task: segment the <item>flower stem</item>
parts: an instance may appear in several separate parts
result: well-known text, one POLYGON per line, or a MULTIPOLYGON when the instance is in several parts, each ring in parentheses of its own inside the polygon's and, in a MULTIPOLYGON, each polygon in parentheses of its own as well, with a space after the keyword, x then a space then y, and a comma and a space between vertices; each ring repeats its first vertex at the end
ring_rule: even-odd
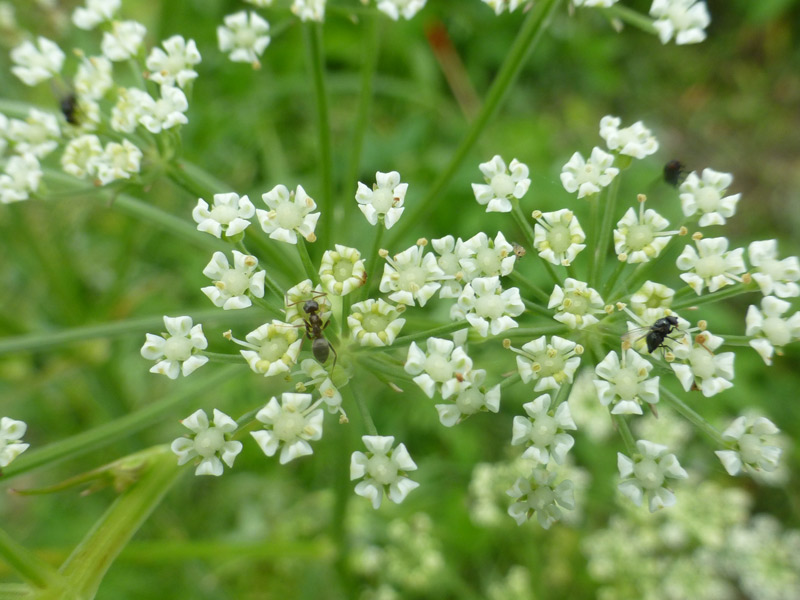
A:
POLYGON ((300 236, 298 236, 296 245, 300 259, 306 273, 306 276, 315 284, 319 283, 319 275, 312 262, 307 249, 305 240, 300 236))
POLYGON ((627 451, 631 457, 637 452, 634 437, 626 420, 623 415, 611 415, 613 420, 616 425, 625 445, 627 451))
POLYGON ((523 298, 522 301, 526 308, 531 312, 544 316, 548 318, 553 318, 553 311, 545 307, 527 299, 523 298))
POLYGON ((358 299, 361 301, 369 297, 370 291, 373 287, 375 282, 379 282, 380 277, 376 277, 376 272, 378 261, 380 257, 379 253, 385 229, 384 223, 379 219, 376 230, 369 256, 366 270, 367 280, 358 293, 358 299))
POLYGON ((513 374, 506 377, 501 381, 500 385, 501 389, 505 389, 518 383, 521 381, 521 375, 517 372, 513 373, 513 374))
POLYGON ((677 310, 691 306, 697 306, 703 304, 737 296, 742 294, 760 291, 756 284, 749 284, 739 283, 728 287, 728 288, 698 297, 682 298, 673 303, 673 309, 677 310))
POLYGON ((509 274, 509 278, 514 282, 524 287, 535 294, 540 300, 547 301, 549 300, 549 295, 541 288, 532 282, 516 270, 514 270, 509 274))
POLYGON ((610 18, 614 19, 618 19, 651 34, 656 34, 657 32, 653 24, 652 19, 636 11, 621 5, 617 4, 608 8, 599 9, 610 18))
POLYGON ((533 5, 502 65, 488 92, 485 100, 480 110, 450 161, 433 184, 423 200, 407 212, 402 223, 394 233, 392 241, 397 240, 417 226, 423 216, 428 213, 447 196, 441 193, 451 181, 456 172, 475 144, 498 109, 520 72, 532 50, 540 38, 551 16, 562 0, 540 0, 533 5))
POLYGON ((590 275, 590 287, 596 287, 599 277, 603 276, 605 261, 608 254, 608 247, 611 239, 613 224, 621 178, 621 174, 618 174, 607 188, 602 222, 599 234, 599 241, 596 240, 597 245, 595 248, 595 258, 592 271, 590 275))
POLYGON ((685 418, 701 430, 719 445, 724 447, 728 446, 726 442, 722 437, 718 430, 663 385, 659 385, 661 397, 665 400, 679 413, 685 418))
POLYGON ((303 30, 307 53, 307 57, 311 71, 316 104, 322 183, 322 193, 320 205, 320 211, 325 217, 322 221, 322 229, 320 233, 321 241, 324 246, 330 239, 331 230, 333 219, 332 190, 333 186, 332 173, 332 153, 329 108, 324 75, 324 61, 322 31, 321 24, 314 22, 304 23, 303 30))
POLYGON ((214 352, 204 351, 199 353, 209 358, 210 362, 234 364, 242 364, 244 360, 241 354, 220 353, 214 352))
POLYGON ((614 287, 619 277, 626 267, 628 262, 618 260, 613 272, 603 287, 602 295, 605 301, 608 303, 610 294, 614 287))
POLYGON ((373 421, 367 405, 360 396, 354 393, 352 385, 347 385, 343 390, 348 397, 349 395, 349 400, 355 404, 364 424, 364 426, 369 435, 377 436, 378 432, 373 421))
POLYGON ((34 587, 42 589, 46 588, 52 590, 64 587, 64 581, 55 569, 54 569, 8 535, 4 530, 0 529, 0 555, 11 568, 34 587))
POLYGON ((408 345, 418 340, 445 335, 469 327, 468 321, 457 321, 446 325, 424 331, 396 338, 391 347, 400 347, 408 345))
POLYGON ((510 339, 521 338, 529 339, 543 335, 547 335, 561 333, 567 329, 566 326, 559 323, 555 323, 552 325, 548 325, 539 327, 517 328, 506 331, 506 337, 510 339))
POLYGON ((744 347, 749 347, 751 342, 754 338, 751 336, 727 335, 723 335, 724 341, 723 345, 727 346, 744 347))

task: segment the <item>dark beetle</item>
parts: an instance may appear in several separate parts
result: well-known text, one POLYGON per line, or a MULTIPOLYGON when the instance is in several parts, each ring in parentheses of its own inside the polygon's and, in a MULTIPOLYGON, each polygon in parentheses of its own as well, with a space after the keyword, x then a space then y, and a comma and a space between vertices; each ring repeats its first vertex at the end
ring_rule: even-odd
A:
POLYGON ((685 179, 686 175, 685 165, 678 160, 669 160, 664 167, 663 171, 664 181, 671 186, 676 187, 685 179))

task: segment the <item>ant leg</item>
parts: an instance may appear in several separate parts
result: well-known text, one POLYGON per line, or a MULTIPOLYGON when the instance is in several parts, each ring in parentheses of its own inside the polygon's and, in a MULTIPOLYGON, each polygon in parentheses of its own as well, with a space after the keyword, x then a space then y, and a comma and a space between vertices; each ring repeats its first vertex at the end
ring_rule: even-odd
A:
POLYGON ((338 357, 338 355, 333 345, 329 342, 328 341, 328 345, 331 351, 333 352, 334 358, 333 364, 331 370, 331 374, 335 368, 338 357))

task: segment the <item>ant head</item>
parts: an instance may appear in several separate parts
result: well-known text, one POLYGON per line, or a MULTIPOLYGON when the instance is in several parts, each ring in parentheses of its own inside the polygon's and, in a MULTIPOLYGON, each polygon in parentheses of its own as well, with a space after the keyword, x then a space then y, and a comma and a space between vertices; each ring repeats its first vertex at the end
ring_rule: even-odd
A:
POLYGON ((303 310, 307 313, 310 314, 319 310, 319 305, 317 301, 312 299, 305 302, 303 306, 303 310))

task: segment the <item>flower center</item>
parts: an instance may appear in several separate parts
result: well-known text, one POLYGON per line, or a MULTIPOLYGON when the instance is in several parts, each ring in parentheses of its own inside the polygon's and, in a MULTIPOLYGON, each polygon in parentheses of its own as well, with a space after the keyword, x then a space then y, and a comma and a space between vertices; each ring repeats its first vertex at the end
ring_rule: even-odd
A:
POLYGON ((426 281, 426 272, 422 267, 414 266, 402 270, 399 274, 398 284, 400 288, 407 291, 416 292, 423 287, 426 281))
POLYGON ((547 377, 563 371, 565 363, 564 359, 561 355, 557 353, 552 356, 542 353, 534 357, 534 363, 541 365, 538 373, 540 377, 547 377))
POLYGON ((537 416, 532 426, 530 437, 533 442, 536 446, 546 446, 552 443, 558 427, 554 418, 548 415, 545 414, 537 416))
POLYGON ((288 442, 296 440, 303 430, 305 426, 305 419, 300 413, 296 412, 283 411, 274 422, 273 431, 276 437, 284 442, 288 442))
POLYGON ((254 30, 250 28, 243 28, 236 31, 234 34, 235 45, 242 48, 251 48, 254 46, 256 39, 256 35, 254 30))
POLYGON ((373 191, 371 203, 375 209, 380 214, 386 214, 392 207, 394 202, 394 198, 392 190, 384 188, 379 188, 373 191))
POLYGON ((484 403, 484 398, 480 390, 474 387, 472 387, 460 393, 456 399, 456 405, 462 414, 474 414, 480 410, 484 403))
POLYGON ((649 458, 645 458, 641 461, 634 465, 634 474, 644 488, 648 490, 654 490, 662 486, 664 480, 664 476, 661 470, 654 460, 649 458))
POLYGON ((555 495, 552 489, 547 486, 542 486, 531 493, 528 498, 529 505, 539 512, 554 504, 555 499, 555 495))
POLYGON ((496 196, 501 198, 510 196, 514 193, 515 184, 510 175, 506 173, 499 173, 492 178, 490 184, 496 196))
POLYGON ((197 434, 194 440, 194 450, 201 456, 205 458, 212 456, 222 447, 225 441, 223 432, 214 426, 197 434))
POLYGON ((487 295, 478 298, 475 303, 475 313, 479 316, 491 319, 496 319, 502 316, 504 309, 504 303, 500 296, 496 295, 487 295))
POLYGON ((449 360, 439 354, 432 354, 426 358, 425 365, 425 370, 431 377, 435 381, 441 383, 450 379, 453 375, 453 368, 449 360))
POLYGON ((707 279, 724 273, 725 267, 725 262, 721 255, 714 255, 710 256, 704 257, 698 259, 695 264, 695 270, 698 276, 704 279, 707 279))
POLYGON ((448 252, 439 257, 438 261, 438 265, 446 274, 455 275, 460 269, 460 265, 457 258, 454 253, 448 252))
POLYGON ((338 282, 343 282, 353 276, 353 263, 347 260, 338 260, 333 267, 332 272, 334 279, 338 282))
POLYGON ((231 206, 223 205, 215 206, 210 210, 210 218, 222 224, 229 224, 237 215, 237 210, 231 206))
POLYGON ((563 253, 567 251, 572 242, 571 235, 568 227, 562 224, 555 224, 547 234, 546 238, 552 249, 556 253, 563 253))
POLYGON ((249 286, 249 277, 244 273, 237 269, 229 269, 223 274, 222 278, 219 282, 219 287, 231 296, 239 296, 245 293, 249 286))
POLYGON ((578 315, 582 315, 586 314, 589 307, 587 300, 584 296, 577 294, 568 294, 563 302, 564 310, 572 314, 578 315))
POLYGON ((720 194, 714 187, 702 187, 695 193, 695 199, 700 210, 706 213, 715 211, 719 208, 720 194))
POLYGON ((704 379, 713 377, 716 369, 714 363, 713 356, 707 349, 700 347, 692 349, 689 359, 691 364, 691 368, 696 377, 704 379))
POLYGON ((184 68, 184 64, 185 62, 183 57, 179 55, 172 55, 167 58, 162 65, 162 69, 161 70, 174 75, 184 68))
POLYGON ((371 333, 377 333, 385 330, 389 323, 389 319, 383 315, 371 313, 364 316, 362 323, 364 330, 371 333))
POLYGON ((616 392, 622 400, 630 400, 636 397, 638 392, 638 378, 634 371, 630 367, 626 367, 617 374, 614 380, 616 387, 616 392))
POLYGON ((761 448, 761 444, 758 436, 747 433, 740 438, 739 442, 740 455, 744 463, 757 464, 762 455, 761 448))
POLYGON ((171 337, 166 340, 163 349, 164 355, 167 360, 184 361, 188 359, 191 355, 192 347, 192 342, 187 337, 171 337))
POLYGON ((276 220, 279 226, 284 229, 291 230, 298 228, 302 224, 303 218, 300 209, 294 204, 290 202, 280 202, 275 210, 276 214, 276 220))
POLYGON ((477 253, 476 258, 478 265, 485 274, 490 275, 499 274, 501 266, 501 261, 497 253, 493 249, 483 248, 477 253))
POLYGON ((650 225, 642 224, 630 226, 626 239, 627 245, 634 250, 640 250, 652 242, 654 238, 652 227, 650 225))
POLYGON ((289 347, 289 343, 287 339, 283 337, 274 337, 276 338, 266 340, 261 346, 258 353, 261 358, 267 361, 272 362, 280 359, 285 354, 289 347))
POLYGON ((382 485, 387 485, 392 483, 397 480, 398 470, 396 465, 387 455, 376 455, 368 460, 367 470, 370 476, 378 483, 382 485))
POLYGON ((783 346, 791 341, 791 333, 789 328, 784 320, 778 317, 768 317, 763 321, 762 330, 770 342, 775 346, 783 346))

